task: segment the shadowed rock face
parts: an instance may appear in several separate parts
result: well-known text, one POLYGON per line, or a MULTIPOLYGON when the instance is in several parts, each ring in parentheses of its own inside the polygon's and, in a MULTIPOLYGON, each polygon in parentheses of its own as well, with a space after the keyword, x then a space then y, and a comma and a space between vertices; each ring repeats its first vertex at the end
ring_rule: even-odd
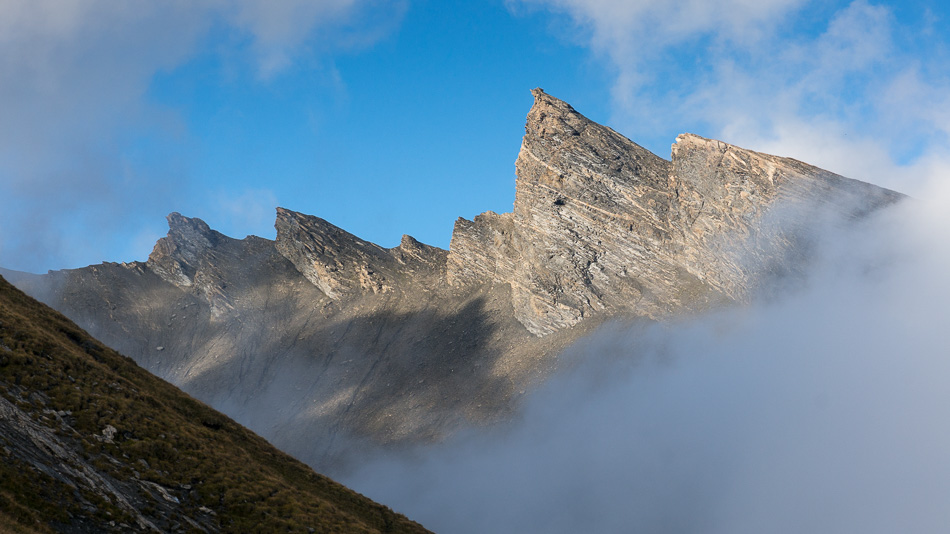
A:
POLYGON ((0 532, 102 533, 107 532, 282 532, 425 533, 426 529, 314 472, 239 425, 98 342, 60 314, 26 296, 0 277, 0 532))
POLYGON ((145 263, 107 264, 37 276, 12 277, 22 288, 57 308, 104 341, 270 439, 280 447, 324 470, 339 467, 345 450, 439 439, 464 424, 488 422, 507 417, 524 389, 551 370, 561 349, 611 316, 661 318, 748 299, 777 276, 799 272, 807 262, 810 238, 829 224, 846 224, 903 196, 789 159, 761 154, 686 133, 677 138, 668 162, 537 89, 516 166, 516 199, 512 213, 488 213, 456 222, 449 252, 404 237, 400 245, 389 250, 364 241, 319 218, 278 208, 276 241, 252 237, 237 241, 212 230, 202 221, 173 214, 168 217, 170 229, 145 263))

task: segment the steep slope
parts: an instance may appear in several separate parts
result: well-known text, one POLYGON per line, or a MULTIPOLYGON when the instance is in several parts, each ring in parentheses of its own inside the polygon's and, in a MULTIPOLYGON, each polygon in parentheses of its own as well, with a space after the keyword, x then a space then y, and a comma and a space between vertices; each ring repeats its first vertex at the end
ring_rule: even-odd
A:
POLYGON ((901 199, 901 195, 792 160, 762 154, 685 133, 672 148, 672 162, 664 160, 608 128, 592 122, 565 103, 537 89, 517 162, 517 194, 512 214, 485 213, 472 221, 457 221, 448 259, 448 279, 454 283, 510 283, 516 317, 531 332, 541 336, 572 325, 599 312, 622 312, 658 318, 677 312, 702 309, 713 303, 744 300, 780 265, 790 268, 788 253, 799 254, 808 235, 823 228, 822 219, 850 219, 901 199))
POLYGON ((275 242, 251 236, 239 241, 219 234, 197 219, 170 214, 168 236, 160 240, 146 263, 108 264, 17 279, 17 283, 151 370, 259 432, 285 450, 321 469, 337 469, 347 455, 362 455, 361 448, 437 440, 465 424, 490 422, 509 416, 523 390, 557 366, 557 352, 608 318, 618 316, 657 319, 747 300, 769 288, 774 278, 800 274, 809 258, 813 236, 829 225, 852 224, 869 212, 902 199, 900 194, 839 176, 791 159, 762 154, 688 134, 678 137, 668 162, 608 128, 590 121, 566 103, 536 89, 516 167, 516 198, 512 213, 488 213, 456 222, 449 252, 404 237, 400 245, 389 250, 364 241, 319 218, 278 208, 275 242))
POLYGON ((422 527, 314 472, 227 418, 138 367, 134 362, 101 345, 62 315, 31 299, 0 277, 0 530, 31 532, 179 532, 426 532, 422 527))
POLYGON ((388 250, 364 243, 365 251, 354 248, 363 241, 319 219, 281 210, 277 243, 252 237, 237 241, 212 231, 200 220, 169 215, 170 235, 160 240, 147 263, 101 264, 17 281, 27 292, 34 291, 114 348, 133 357, 138 363, 258 432, 283 449, 321 469, 332 470, 361 447, 436 439, 467 421, 487 421, 507 416, 511 401, 546 364, 541 358, 569 342, 570 336, 534 337, 512 315, 508 285, 484 285, 456 288, 443 283, 445 252, 419 244, 407 237, 399 247, 388 250), (303 269, 317 262, 313 276, 326 276, 326 285, 340 288, 341 295, 328 296, 295 268, 295 261, 303 269), (328 266, 334 261, 350 262, 362 254, 372 258, 371 272, 328 266), (376 291, 349 291, 361 275, 380 283, 376 291), (318 246, 321 241, 333 241, 336 248, 318 246), (278 252, 279 247, 288 250, 293 262, 278 252))

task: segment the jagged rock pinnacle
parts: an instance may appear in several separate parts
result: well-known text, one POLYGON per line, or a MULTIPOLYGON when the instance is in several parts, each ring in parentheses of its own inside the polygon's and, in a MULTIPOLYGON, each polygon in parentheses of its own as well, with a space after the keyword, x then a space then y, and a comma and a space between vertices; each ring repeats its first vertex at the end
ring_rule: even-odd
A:
POLYGON ((331 298, 337 299, 348 293, 364 291, 378 293, 392 291, 392 282, 375 268, 387 255, 386 250, 374 244, 366 242, 320 218, 278 208, 276 225, 278 251, 292 262, 304 276, 331 298))
MULTIPOLYGON (((485 214, 472 221, 457 222, 449 257, 449 279, 456 284, 488 275, 496 282, 511 282, 516 317, 534 334, 543 335, 574 324, 585 317, 618 305, 628 309, 631 302, 642 302, 641 313, 661 314, 667 305, 643 299, 643 290, 653 284, 635 279, 643 267, 638 256, 655 256, 654 250, 669 233, 669 163, 608 128, 592 122, 568 104, 539 90, 534 90, 535 103, 528 114, 523 142, 516 164, 516 198, 513 214, 485 214), (492 267, 472 269, 473 263, 492 267)), ((670 269, 665 265, 652 265, 663 272, 670 269)))
POLYGON ((169 231, 167 236, 158 240, 148 260, 149 267, 167 281, 182 287, 191 286, 196 272, 198 268, 203 251, 214 247, 222 235, 214 231, 201 219, 184 217, 179 212, 173 212, 166 217, 169 225, 169 231))
POLYGON ((566 103, 535 88, 535 103, 529 112, 516 168, 516 198, 512 214, 485 213, 471 221, 460 219, 455 226, 448 263, 448 280, 455 284, 490 282, 511 284, 515 315, 533 334, 544 335, 572 325, 593 314, 625 312, 659 318, 678 310, 702 309, 715 301, 740 299, 752 289, 759 272, 782 257, 783 244, 795 241, 784 234, 761 231, 759 223, 778 201, 803 200, 810 208, 794 210, 789 229, 809 221, 808 210, 819 204, 834 203, 841 213, 850 213, 852 196, 880 204, 898 197, 872 186, 854 188, 856 183, 795 161, 764 155, 686 133, 678 138, 672 152, 673 162, 664 160, 609 128, 592 122, 566 103))

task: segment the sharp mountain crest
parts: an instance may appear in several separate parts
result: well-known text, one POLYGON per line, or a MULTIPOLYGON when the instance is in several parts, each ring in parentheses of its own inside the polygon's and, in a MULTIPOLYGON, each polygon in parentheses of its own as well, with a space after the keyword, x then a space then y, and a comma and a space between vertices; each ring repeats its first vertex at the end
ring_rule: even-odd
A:
POLYGON ((98 265, 40 276, 10 276, 21 288, 61 311, 102 340, 320 469, 342 469, 347 461, 374 447, 440 439, 464 425, 508 418, 525 389, 555 368, 559 351, 611 317, 657 319, 750 300, 779 278, 800 276, 811 256, 815 236, 831 225, 854 224, 869 213, 903 199, 903 195, 789 159, 760 153, 691 134, 678 136, 666 161, 611 129, 586 118, 564 102, 536 88, 516 166, 516 198, 511 213, 486 212, 471 220, 457 219, 448 252, 407 237, 391 250, 369 243, 320 218, 278 208, 275 241, 251 236, 240 240, 221 235, 200 220, 169 214, 169 235, 159 240, 146 263, 98 265))

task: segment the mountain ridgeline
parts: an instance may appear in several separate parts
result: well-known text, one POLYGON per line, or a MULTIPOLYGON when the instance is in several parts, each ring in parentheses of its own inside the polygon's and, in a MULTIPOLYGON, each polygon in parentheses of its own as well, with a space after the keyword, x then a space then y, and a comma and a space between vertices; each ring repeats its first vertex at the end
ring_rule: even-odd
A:
POLYGON ((664 318, 747 301, 781 278, 800 276, 807 265, 815 236, 831 225, 848 225, 904 196, 790 159, 759 153, 690 134, 678 136, 669 161, 653 154, 609 128, 592 122, 564 102, 536 89, 516 167, 516 197, 513 212, 457 220, 448 252, 404 236, 398 247, 387 249, 365 241, 317 217, 278 208, 275 241, 250 236, 240 241, 220 234, 200 220, 171 213, 168 235, 158 241, 147 262, 97 265, 39 276, 7 274, 25 291, 56 308, 114 348, 271 440, 279 447, 318 468, 334 471, 375 447, 435 441, 468 424, 487 423, 509 418, 524 390, 556 368, 558 352, 609 318, 664 318))

